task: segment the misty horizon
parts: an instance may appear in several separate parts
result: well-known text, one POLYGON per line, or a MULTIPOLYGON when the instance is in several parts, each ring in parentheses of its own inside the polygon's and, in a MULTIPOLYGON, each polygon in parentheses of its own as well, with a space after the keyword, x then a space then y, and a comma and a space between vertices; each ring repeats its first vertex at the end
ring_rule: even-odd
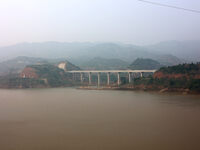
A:
MULTIPOLYGON (((129 0, 125 1, 117 0, 103 0, 99 1, 77 0, 73 0, 66 1, 62 0, 58 1, 53 0, 49 1, 29 0, 31 1, 19 0, 14 1, 10 0, 4 0, 0 2, 0 8, 1 12, 0 17, 1 24, 0 33, 0 46, 6 46, 13 45, 17 43, 23 43, 24 41, 33 42, 55 41, 64 42, 72 42, 76 41, 81 42, 118 42, 137 45, 149 45, 165 41, 174 40, 178 41, 193 40, 200 40, 200 14, 175 9, 171 8, 161 7, 144 3, 137 0, 129 0)), ((166 2, 167 4, 192 9, 199 10, 200 2, 194 0, 190 1, 184 0, 166 2)))
POLYGON ((136 46, 141 46, 141 47, 145 46, 149 46, 163 43, 174 42, 196 42, 200 41, 200 40, 195 39, 197 40, 169 40, 154 42, 147 44, 143 44, 131 43, 127 42, 115 41, 55 41, 57 40, 53 41, 54 40, 50 41, 24 41, 10 44, 6 45, 0 45, 0 48, 8 47, 17 45, 26 44, 34 44, 51 43, 61 43, 76 44, 76 43, 79 44, 89 43, 92 44, 104 44, 108 43, 113 44, 117 44, 121 45, 120 44, 136 46))

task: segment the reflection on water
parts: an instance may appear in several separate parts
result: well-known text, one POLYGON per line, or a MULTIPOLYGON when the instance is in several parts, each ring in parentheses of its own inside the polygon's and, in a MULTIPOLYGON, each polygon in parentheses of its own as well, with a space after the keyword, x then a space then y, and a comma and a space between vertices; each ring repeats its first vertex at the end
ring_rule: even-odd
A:
POLYGON ((87 150, 141 150, 151 149, 156 150, 177 150, 200 149, 200 96, 188 95, 163 94, 127 91, 100 91, 78 90, 70 88, 60 88, 58 89, 43 89, 21 90, 0 90, 0 150, 56 150, 61 149, 74 150, 78 150, 82 149, 87 150))

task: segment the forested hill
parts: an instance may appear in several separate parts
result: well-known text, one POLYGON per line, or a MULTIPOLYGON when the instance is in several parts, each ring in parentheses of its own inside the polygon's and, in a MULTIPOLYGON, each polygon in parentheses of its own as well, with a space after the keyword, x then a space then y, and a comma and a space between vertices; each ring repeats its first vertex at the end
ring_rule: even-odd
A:
POLYGON ((135 60, 129 67, 130 69, 137 70, 143 70, 143 69, 147 70, 158 69, 163 66, 163 64, 162 66, 159 62, 152 59, 149 59, 139 58, 135 60))
POLYGON ((182 64, 174 66, 167 67, 163 67, 154 73, 153 77, 143 78, 138 78, 134 79, 134 89, 138 89, 155 90, 159 90, 162 92, 166 91, 170 91, 188 93, 192 92, 199 93, 200 93, 200 63, 192 64, 194 63, 190 64, 182 64))
POLYGON ((109 59, 98 57, 96 57, 92 59, 83 63, 79 64, 80 67, 87 70, 112 70, 119 69, 117 70, 122 69, 127 69, 127 67, 129 64, 129 63, 120 59, 109 59))
POLYGON ((190 64, 181 64, 174 66, 160 68, 154 75, 154 77, 160 78, 169 77, 175 77, 179 78, 180 77, 184 77, 182 76, 189 78, 200 78, 200 63, 195 63, 197 64, 192 63, 190 64))
POLYGON ((64 58, 54 59, 38 58, 34 57, 18 56, 20 57, 16 57, 16 58, 1 62, 0 65, 0 76, 2 76, 10 74, 16 74, 21 72, 25 67, 29 65, 44 64, 50 64, 57 65, 61 62, 66 62, 67 65, 66 66, 68 70, 75 70, 80 69, 80 68, 71 63, 65 59, 64 58))

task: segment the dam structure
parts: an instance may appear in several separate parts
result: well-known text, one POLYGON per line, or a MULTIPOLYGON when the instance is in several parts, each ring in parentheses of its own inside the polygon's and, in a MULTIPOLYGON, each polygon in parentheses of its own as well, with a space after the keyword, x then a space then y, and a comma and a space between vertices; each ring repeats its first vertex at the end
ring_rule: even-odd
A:
POLYGON ((127 73, 128 75, 128 82, 131 83, 132 79, 131 75, 135 73, 140 74, 140 77, 143 77, 143 74, 146 73, 153 73, 157 70, 76 70, 72 71, 65 71, 68 73, 76 74, 80 74, 80 80, 82 84, 83 82, 83 74, 88 74, 88 81, 89 83, 87 84, 91 85, 92 84, 91 75, 93 74, 97 74, 97 84, 99 87, 101 83, 100 74, 105 73, 107 74, 107 84, 109 87, 110 83, 110 76, 111 72, 113 74, 117 74, 117 85, 119 86, 121 82, 120 81, 120 73, 127 73))

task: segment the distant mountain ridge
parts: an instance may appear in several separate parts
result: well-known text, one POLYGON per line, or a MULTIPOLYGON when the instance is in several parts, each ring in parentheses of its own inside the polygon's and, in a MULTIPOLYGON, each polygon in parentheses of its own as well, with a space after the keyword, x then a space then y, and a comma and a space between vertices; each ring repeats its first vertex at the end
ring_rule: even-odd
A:
POLYGON ((183 62, 182 60, 175 56, 173 56, 169 53, 161 54, 149 49, 149 48, 142 46, 138 46, 127 44, 105 43, 72 43, 50 42, 44 42, 42 43, 23 43, 11 46, 5 47, 1 47, 0 50, 4 52, 4 53, 0 55, 0 60, 10 59, 19 56, 37 57, 48 58, 65 58, 75 64, 79 64, 87 61, 96 57, 99 57, 109 59, 120 59, 127 62, 131 63, 134 60, 138 58, 150 58, 156 60, 165 65, 173 65, 178 64, 183 62))
POLYGON ((196 62, 200 61, 200 41, 165 41, 157 44, 146 46, 147 49, 149 49, 149 51, 158 53, 162 55, 163 54, 170 54, 185 60, 196 62))

